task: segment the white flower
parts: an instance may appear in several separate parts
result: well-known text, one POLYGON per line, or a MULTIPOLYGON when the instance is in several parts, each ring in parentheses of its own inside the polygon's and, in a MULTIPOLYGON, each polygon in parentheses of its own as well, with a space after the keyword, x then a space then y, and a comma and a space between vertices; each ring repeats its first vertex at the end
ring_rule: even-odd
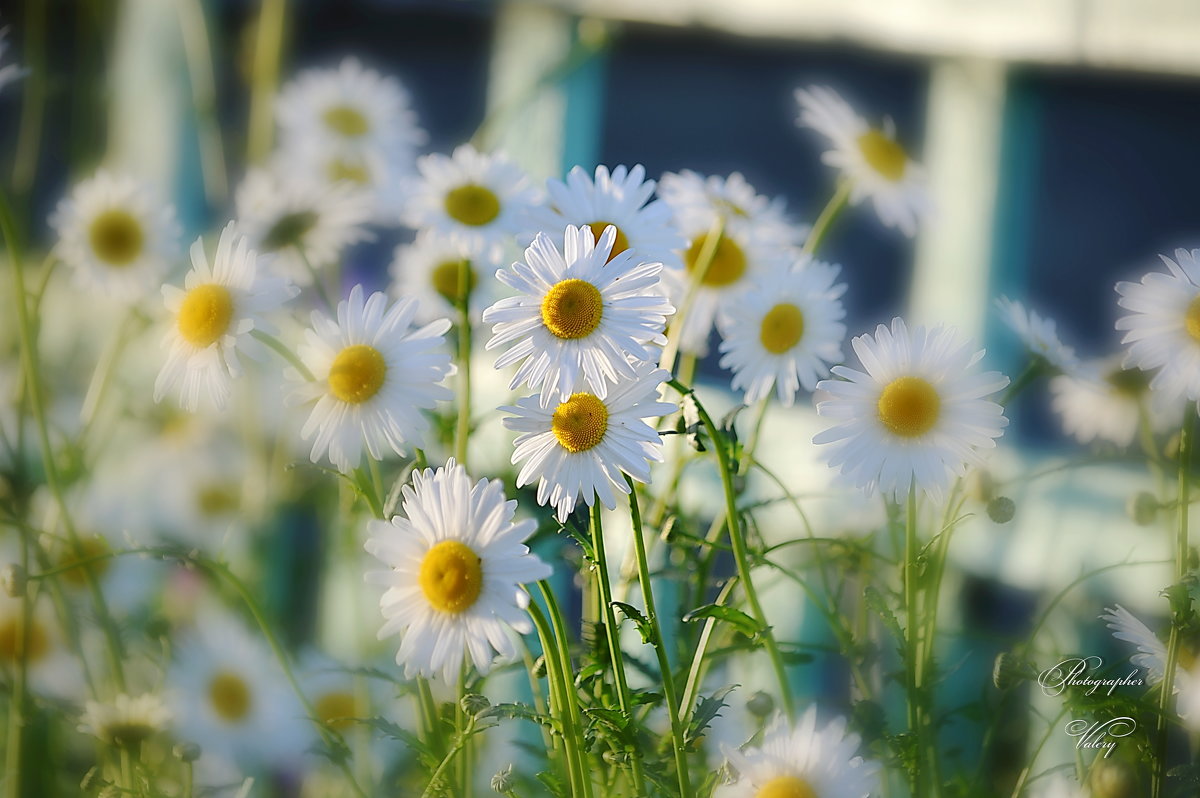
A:
MULTIPOLYGON (((1161 683, 1166 673, 1167 649, 1160 639, 1143 623, 1119 604, 1107 609, 1101 618, 1112 631, 1114 638, 1133 644, 1138 651, 1129 660, 1136 666, 1145 670, 1148 685, 1161 683)), ((1200 732, 1200 661, 1195 661, 1190 668, 1178 664, 1173 682, 1173 692, 1177 694, 1176 709, 1184 726, 1192 732, 1200 732)), ((1193 659, 1192 653, 1185 648, 1180 651, 1184 659, 1193 659)))
POLYGON ((403 186, 414 174, 416 156, 388 159, 376 151, 350 152, 329 149, 312 142, 293 144, 275 156, 273 167, 278 172, 290 175, 306 184, 326 189, 339 185, 343 191, 351 188, 370 209, 370 221, 374 224, 385 226, 399 225, 404 196, 403 186))
POLYGON ((1128 344, 1127 367, 1135 366, 1146 371, 1159 370, 1151 382, 1151 389, 1170 395, 1181 395, 1192 401, 1200 399, 1200 262, 1200 250, 1177 249, 1174 260, 1160 254, 1169 273, 1151 272, 1143 276, 1139 283, 1119 282, 1116 286, 1120 306, 1131 313, 1116 321, 1116 329, 1126 331, 1121 343, 1128 344))
POLYGON ((1175 401, 1161 393, 1151 394, 1149 390, 1150 376, 1138 369, 1123 369, 1111 360, 1083 363, 1074 373, 1058 375, 1049 381, 1053 409, 1058 415, 1064 431, 1083 444, 1107 440, 1121 448, 1127 447, 1135 440, 1144 408, 1153 429, 1160 431, 1169 426, 1176 426, 1183 413, 1185 403, 1180 397, 1175 401))
POLYGON ((516 485, 520 487, 538 480, 538 504, 555 506, 559 520, 566 521, 580 497, 590 508, 597 498, 610 510, 616 507, 616 493, 630 493, 622 472, 642 483, 650 482, 649 462, 663 462, 661 435, 643 419, 664 416, 678 409, 674 404, 659 401, 659 387, 670 374, 643 363, 634 378, 621 381, 603 397, 582 389, 563 397, 555 406, 545 407, 535 395, 499 409, 515 415, 503 419, 505 427, 519 432, 511 462, 521 466, 516 485))
POLYGON ((97 289, 107 296, 125 301, 141 298, 153 287, 157 287, 178 255, 180 234, 172 205, 161 201, 150 189, 131 177, 100 171, 92 178, 76 185, 69 196, 60 202, 50 221, 59 235, 58 256, 73 269, 76 282, 86 289, 97 289))
POLYGON ((451 458, 444 468, 413 473, 413 483, 403 487, 403 516, 370 523, 366 550, 388 566, 388 570, 367 573, 367 580, 387 588, 379 603, 386 622, 378 633, 381 639, 397 633, 402 637, 395 661, 405 667, 406 675, 440 675, 447 683, 456 683, 466 655, 481 675, 488 672, 496 656, 512 660, 517 652, 506 628, 528 635, 533 629, 527 613, 530 598, 521 585, 549 577, 553 570, 531 553, 524 542, 537 528, 534 520, 513 521, 517 502, 506 500, 500 480, 472 482, 465 469, 451 458))
POLYGON ((1072 348, 1064 345, 1058 337, 1056 322, 1051 318, 1041 316, 1021 303, 1002 296, 995 301, 1002 319, 1031 353, 1044 359, 1051 365, 1063 372, 1074 373, 1079 367, 1079 362, 1072 348))
POLYGON ((467 248, 449 238, 439 236, 430 231, 421 231, 412 244, 400 245, 396 249, 388 271, 392 279, 391 294, 395 297, 411 296, 417 299, 419 307, 418 319, 424 321, 447 316, 457 317, 461 288, 460 273, 463 261, 467 261, 467 283, 468 303, 473 321, 482 313, 483 298, 489 293, 490 278, 485 282, 480 279, 479 264, 472 259, 467 248))
POLYGON ((841 360, 846 328, 841 321, 846 314, 840 298, 847 288, 844 283, 834 283, 841 267, 805 258, 798 259, 790 268, 771 270, 730 304, 726 322, 722 326, 721 367, 734 370, 732 389, 745 391, 745 404, 752 404, 768 396, 774 386, 781 402, 790 407, 800 386, 811 392, 820 378, 828 375, 828 366, 841 360))
POLYGON ((264 327, 263 315, 295 296, 297 290, 284 280, 259 274, 255 254, 231 221, 222 231, 211 268, 205 253, 202 239, 198 238, 191 247, 192 270, 186 276, 183 290, 170 285, 162 287, 165 303, 174 321, 162 344, 170 350, 155 384, 156 403, 178 385, 181 405, 192 412, 196 410, 203 392, 218 409, 223 409, 231 392, 231 380, 241 373, 240 357, 253 331, 264 327))
POLYGON ((1077 783, 1074 779, 1060 773, 1057 773, 1047 778, 1038 788, 1035 794, 1036 798, 1091 798, 1088 790, 1077 783))
POLYGON ((817 404, 818 415, 830 419, 834 425, 813 437, 814 443, 822 446, 822 457, 847 480, 871 494, 877 488, 887 497, 902 501, 912 485, 938 503, 951 478, 964 474, 968 464, 979 465, 983 462, 980 450, 993 448, 1007 423, 1001 406, 985 398, 1006 386, 1009 379, 996 372, 972 372, 985 352, 974 350, 971 342, 959 342, 953 329, 916 327, 911 333, 900 318, 893 319, 890 328, 880 324, 874 333, 853 338, 852 346, 866 372, 836 365, 831 372, 842 379, 823 380, 816 386, 831 396, 817 404))
POLYGON ((301 433, 304 440, 315 437, 310 457, 315 463, 324 455, 340 470, 348 473, 360 464, 364 444, 372 459, 381 460, 386 446, 401 455, 406 445, 421 446, 429 423, 421 411, 432 409, 438 401, 452 398, 452 392, 438 383, 454 372, 448 353, 441 352, 450 321, 442 319, 410 332, 417 305, 412 299, 402 300, 388 308, 386 295, 376 291, 364 302, 362 285, 355 285, 348 298, 338 304, 336 321, 314 311, 312 329, 306 331, 306 341, 297 352, 316 380, 302 385, 296 395, 316 403, 301 433))
POLYGON ((807 226, 793 224, 786 215, 784 197, 770 199, 757 193, 740 172, 735 172, 726 177, 701 175, 690 170, 683 170, 678 173, 665 173, 660 180, 658 191, 664 202, 671 208, 678 227, 684 232, 706 232, 718 218, 727 226, 749 227, 757 241, 782 246, 799 244, 808 233, 807 226))
POLYGON ((8 31, 8 27, 0 28, 0 92, 10 83, 14 82, 24 76, 25 71, 16 64, 10 64, 4 65, 3 60, 8 44, 5 40, 8 31))
POLYGON ((24 609, 22 601, 0 590, 0 675, 10 682, 19 659, 23 658, 27 664, 30 689, 36 693, 62 699, 79 700, 84 690, 84 680, 75 655, 68 647, 67 640, 47 597, 42 601, 43 592, 38 594, 27 633, 24 622, 24 609), (27 648, 21 648, 23 638, 28 640, 27 648))
POLYGON ((915 235, 917 219, 928 212, 929 200, 924 169, 912 160, 897 141, 892 121, 885 118, 882 127, 872 127, 839 95, 829 87, 813 86, 806 89, 796 89, 795 96, 800 108, 798 125, 812 128, 828 138, 833 148, 822 154, 822 162, 838 169, 850 184, 850 203, 856 204, 870 197, 881 221, 887 226, 897 228, 907 236, 915 235))
POLYGON ((251 247, 260 253, 272 255, 270 266, 277 273, 300 285, 310 285, 313 281, 313 273, 338 262, 345 247, 373 238, 363 227, 373 216, 373 205, 370 196, 346 182, 323 185, 292 177, 286 177, 280 165, 271 170, 259 169, 250 171, 236 192, 236 203, 239 229, 249 237, 251 247))
POLYGON ((474 257, 494 262, 499 258, 504 243, 526 227, 528 214, 536 199, 536 194, 521 169, 504 155, 479 153, 471 145, 461 145, 451 155, 432 154, 421 157, 416 164, 421 177, 408 186, 409 195, 403 215, 405 223, 416 229, 429 228, 462 244, 474 257))
POLYGON ((724 753, 740 777, 721 794, 728 798, 866 798, 880 790, 880 764, 858 756, 859 740, 858 734, 846 734, 846 720, 839 716, 818 730, 815 707, 810 707, 791 729, 780 717, 769 727, 760 746, 740 751, 725 747, 724 753))
POLYGON ((636 363, 657 360, 653 346, 665 343, 664 331, 667 316, 675 311, 660 290, 661 263, 642 262, 629 250, 609 259, 617 231, 611 225, 596 242, 590 228, 566 227, 562 253, 546 234, 539 234, 525 253, 526 261, 495 273, 500 281, 519 292, 519 296, 499 300, 483 314, 483 322, 493 324, 493 335, 485 348, 509 347, 495 362, 496 369, 520 362, 509 388, 527 383, 532 391, 540 391, 543 408, 570 395, 578 383, 585 380, 593 393, 603 400, 612 383, 636 377, 636 363))
POLYGON ((673 225, 671 208, 661 200, 650 201, 654 194, 655 181, 645 179, 645 168, 638 164, 630 169, 619 165, 611 171, 604 164, 596 168, 594 178, 577 165, 568 174, 565 182, 552 179, 547 181, 548 202, 533 211, 533 220, 538 230, 556 238, 567 226, 590 227, 597 240, 609 225, 616 226, 617 232, 611 256, 615 256, 631 248, 639 260, 675 265, 679 259, 676 253, 683 243, 673 225))
POLYGON ((87 701, 78 731, 92 735, 108 744, 125 745, 136 744, 165 729, 171 720, 171 712, 158 694, 146 693, 135 697, 122 693, 109 702, 87 701))

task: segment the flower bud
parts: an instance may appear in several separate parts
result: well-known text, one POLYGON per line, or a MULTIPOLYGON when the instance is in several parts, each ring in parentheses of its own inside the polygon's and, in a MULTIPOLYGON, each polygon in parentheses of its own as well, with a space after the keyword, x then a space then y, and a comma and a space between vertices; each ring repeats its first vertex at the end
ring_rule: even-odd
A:
POLYGON ((491 789, 497 793, 504 794, 509 792, 515 787, 515 779, 513 775, 513 765, 509 764, 494 774, 490 782, 491 789))
POLYGON ((1139 526, 1149 526, 1155 522, 1160 508, 1160 504, 1154 495, 1146 491, 1141 491, 1129 497, 1126 504, 1126 511, 1130 518, 1139 526))
POLYGON ((1011 652, 1003 652, 995 658, 993 670, 993 683, 997 689, 1007 690, 1029 676, 1029 668, 1026 662, 1011 652))
POLYGON ((746 706, 748 711, 757 718, 762 719, 771 715, 775 708, 775 702, 771 695, 762 691, 756 691, 748 700, 746 706))
POLYGON ((987 508, 987 514, 992 521, 998 524, 1005 524, 1011 521, 1015 514, 1015 502, 1010 498, 1003 496, 999 496, 989 501, 987 508))
POLYGON ((27 588, 27 576, 25 571, 20 565, 13 563, 8 563, 0 571, 0 586, 9 597, 19 598, 25 595, 27 588))
POLYGON ((489 709, 491 705, 489 700, 484 695, 473 693, 462 696, 460 701, 460 705, 464 713, 470 716, 475 716, 489 709))

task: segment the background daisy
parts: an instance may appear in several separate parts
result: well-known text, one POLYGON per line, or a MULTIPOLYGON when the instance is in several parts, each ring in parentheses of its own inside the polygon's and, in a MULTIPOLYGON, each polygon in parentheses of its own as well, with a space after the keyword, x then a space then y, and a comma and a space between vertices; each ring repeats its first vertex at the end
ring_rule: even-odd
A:
POLYGON ((769 198, 758 193, 739 171, 724 177, 715 175, 705 176, 686 169, 678 173, 664 173, 659 184, 658 193, 672 210, 677 226, 684 230, 708 230, 716 219, 720 219, 727 225, 746 225, 753 229, 755 237, 761 241, 781 245, 800 244, 807 233, 807 226, 793 224, 786 215, 785 200, 781 197, 769 198))
POLYGON ((396 298, 408 296, 418 300, 418 320, 425 321, 448 316, 457 318, 458 306, 463 288, 460 275, 462 262, 467 260, 467 283, 468 305, 473 319, 478 320, 492 282, 491 275, 481 273, 480 264, 473 261, 467 248, 452 239, 440 236, 430 231, 422 231, 411 244, 400 245, 396 248, 389 270, 392 281, 390 294, 396 298))
POLYGON ((1184 411, 1185 402, 1182 398, 1172 399, 1166 394, 1149 392, 1150 376, 1138 368, 1124 369, 1112 359, 1082 363, 1073 373, 1054 376, 1049 383, 1051 404, 1065 432, 1084 445, 1104 440, 1123 448, 1128 447, 1135 439, 1144 413, 1153 430, 1161 431, 1177 424, 1184 411))
POLYGON ((1016 335, 1029 352, 1042 358, 1053 367, 1064 372, 1075 372, 1079 367, 1079 362, 1072 348, 1064 345, 1058 336, 1056 322, 1052 319, 1041 316, 1021 303, 1003 296, 995 301, 1002 320, 1016 335))

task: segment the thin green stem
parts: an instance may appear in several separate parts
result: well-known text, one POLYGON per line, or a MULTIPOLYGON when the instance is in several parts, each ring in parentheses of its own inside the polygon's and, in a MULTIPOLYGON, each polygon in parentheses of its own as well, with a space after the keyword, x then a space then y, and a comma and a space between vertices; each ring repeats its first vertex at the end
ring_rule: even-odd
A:
POLYGON ((582 732, 578 725, 577 721, 581 716, 574 684, 574 674, 570 654, 569 639, 564 618, 558 603, 548 582, 541 580, 538 585, 542 598, 549 610, 562 667, 567 711, 565 717, 569 719, 570 727, 569 732, 573 737, 579 753, 583 777, 582 782, 584 798, 592 798, 592 783, 589 772, 583 759, 584 746, 582 732))
POLYGON ((574 731, 573 719, 566 695, 571 688, 563 673, 563 662, 552 629, 537 603, 530 601, 529 611, 541 643, 546 671, 552 711, 558 715, 561 733, 553 738, 557 744, 561 744, 566 760, 566 769, 572 795, 581 795, 585 770, 581 763, 581 754, 574 731))
MULTIPOLYGON (((920 552, 917 534, 916 487, 915 480, 910 486, 907 502, 903 572, 904 603, 906 616, 905 645, 905 676, 907 700, 907 714, 909 730, 916 738, 919 756, 923 756, 925 742, 923 733, 920 652, 921 641, 919 615, 919 588, 917 578, 917 558, 920 552)), ((919 764, 909 770, 913 798, 923 797, 921 772, 923 767, 919 764)))
POLYGON ((311 262, 303 246, 298 242, 291 246, 301 260, 312 280, 314 286, 322 302, 331 313, 336 313, 337 307, 320 274, 311 262))
POLYGON ((815 255, 819 247, 829 232, 833 224, 847 204, 851 189, 851 182, 847 180, 842 180, 829 201, 823 209, 812 227, 803 247, 803 251, 809 255, 815 255))
MULTIPOLYGON (((707 662, 706 656, 709 644, 716 627, 716 618, 710 616, 705 622, 694 652, 684 690, 680 700, 680 714, 685 718, 689 716, 697 700, 704 673, 704 668, 707 662)), ((737 577, 732 577, 726 583, 714 601, 717 606, 722 606, 728 599, 737 582, 737 577)))
POLYGON ((724 226, 724 218, 718 215, 707 233, 694 265, 688 272, 688 285, 681 306, 671 320, 667 333, 667 342, 660 360, 660 367, 671 373, 674 368, 684 330, 684 325, 694 303, 697 292, 712 263, 723 234, 724 226))
POLYGON ((476 715, 471 715, 466 721, 464 728, 457 734, 453 745, 431 775, 429 783, 421 794, 421 798, 428 798, 441 790, 441 778, 443 773, 458 756, 459 752, 463 750, 473 733, 476 722, 476 715))
POLYGON ((247 139, 248 145, 247 159, 250 164, 262 163, 271 152, 274 122, 273 110, 275 95, 278 86, 286 16, 286 0, 262 0, 260 12, 257 19, 247 139))
POLYGON ((275 337, 259 329, 251 330, 250 335, 277 353, 305 379, 310 382, 316 381, 315 377, 298 356, 289 348, 275 337))
MULTIPOLYGON (((22 793, 23 772, 21 767, 22 747, 24 738, 25 712, 28 705, 28 651, 32 626, 33 602, 29 594, 31 585, 26 585, 20 596, 20 610, 21 624, 16 642, 16 667, 10 700, 8 733, 6 744, 6 777, 5 784, 7 798, 18 798, 22 793)), ((21 563, 22 573, 28 573, 30 561, 29 555, 30 547, 29 533, 23 530, 20 535, 21 563)))
POLYGON ((444 754, 446 750, 444 736, 442 732, 440 715, 428 681, 425 677, 417 676, 417 695, 425 726, 425 739, 438 754, 444 754))
POLYGON ((471 263, 469 259, 463 259, 459 264, 456 303, 459 315, 458 334, 458 365, 459 371, 458 412, 455 436, 455 452, 457 460, 465 469, 467 465, 468 443, 470 431, 471 397, 471 364, 472 328, 469 310, 471 271, 471 263))
POLYGON ((1022 373, 1010 385, 999 401, 1001 407, 1008 408, 1011 402, 1047 370, 1047 362, 1040 356, 1034 355, 1022 373))

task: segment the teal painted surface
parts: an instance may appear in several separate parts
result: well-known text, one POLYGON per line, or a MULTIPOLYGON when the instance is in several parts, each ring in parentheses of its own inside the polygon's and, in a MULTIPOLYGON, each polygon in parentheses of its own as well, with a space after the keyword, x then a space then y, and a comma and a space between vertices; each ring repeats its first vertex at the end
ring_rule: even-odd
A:
POLYGON ((562 160, 562 173, 566 174, 574 165, 579 165, 590 172, 594 170, 599 157, 605 109, 605 94, 608 65, 607 53, 599 53, 586 61, 564 78, 561 85, 566 101, 564 120, 562 160))

